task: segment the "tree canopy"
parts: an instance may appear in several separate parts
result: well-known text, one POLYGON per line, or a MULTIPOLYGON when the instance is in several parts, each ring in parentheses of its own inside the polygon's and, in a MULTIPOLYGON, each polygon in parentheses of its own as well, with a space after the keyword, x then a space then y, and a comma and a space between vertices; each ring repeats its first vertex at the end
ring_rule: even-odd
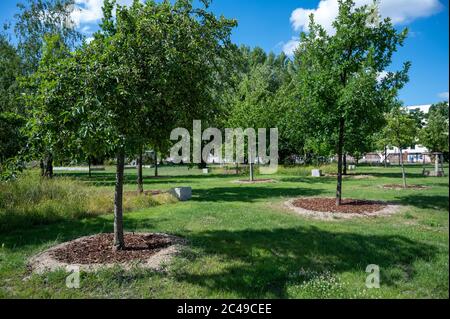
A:
POLYGON ((449 106, 448 102, 444 102, 433 105, 430 109, 426 117, 426 125, 422 129, 419 134, 419 139, 421 144, 427 148, 432 152, 443 152, 441 153, 449 152, 449 106))
POLYGON ((114 1, 105 0, 104 5, 104 18, 101 25, 102 29, 96 34, 94 40, 85 44, 74 52, 70 53, 58 34, 46 40, 46 47, 33 83, 38 86, 29 99, 34 105, 32 109, 40 115, 32 118, 44 120, 40 122, 32 121, 36 134, 47 139, 52 152, 81 150, 89 153, 95 149, 114 154, 117 160, 115 207, 115 244, 118 249, 123 249, 122 201, 124 161, 126 154, 136 154, 145 142, 155 143, 174 128, 192 123, 193 119, 207 118, 214 110, 210 106, 214 98, 214 88, 220 85, 218 79, 225 70, 216 64, 217 58, 225 58, 232 45, 229 38, 236 21, 223 18, 218 19, 207 11, 209 2, 204 1, 204 7, 196 8, 189 0, 180 0, 173 3, 148 1, 144 4, 136 0, 130 7, 117 6, 114 1), (116 17, 111 13, 116 8, 116 17))
POLYGON ((382 128, 384 114, 389 111, 390 100, 394 98, 407 79, 409 63, 405 63, 404 68, 398 72, 391 72, 380 81, 379 76, 391 63, 393 54, 406 38, 407 30, 397 31, 389 18, 381 19, 376 6, 355 7, 354 2, 350 0, 339 0, 339 13, 333 25, 336 34, 328 35, 323 27, 315 22, 314 17, 310 16, 309 33, 302 33, 299 46, 295 53, 295 63, 298 71, 295 77, 300 106, 309 123, 307 136, 317 144, 333 146, 333 151, 338 154, 337 206, 341 203, 342 191, 342 169, 343 155, 347 145, 353 152, 356 145, 364 145, 364 139, 382 128))

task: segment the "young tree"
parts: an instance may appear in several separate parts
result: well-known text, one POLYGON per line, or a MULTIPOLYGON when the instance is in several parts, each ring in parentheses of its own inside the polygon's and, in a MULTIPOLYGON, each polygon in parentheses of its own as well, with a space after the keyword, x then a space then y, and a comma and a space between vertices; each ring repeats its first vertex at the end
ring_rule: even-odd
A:
POLYGON ((394 146, 398 148, 400 153, 400 162, 402 171, 403 187, 407 188, 406 174, 404 165, 403 150, 408 147, 414 144, 416 141, 418 129, 417 125, 417 121, 403 108, 397 107, 388 114, 386 118, 387 124, 383 131, 383 135, 390 145, 394 146))
MULTIPOLYGON (((443 102, 432 106, 426 117, 426 123, 419 133, 419 140, 426 148, 435 153, 442 153, 448 157, 449 147, 449 106, 448 102, 443 102)), ((436 154, 435 159, 435 170, 437 174, 439 170, 440 158, 436 154)))
POLYGON ((306 110, 310 110, 311 118, 310 126, 316 132, 310 132, 312 136, 320 135, 329 137, 329 145, 336 145, 336 152, 338 156, 338 173, 336 197, 336 205, 340 205, 342 200, 343 156, 348 128, 354 130, 363 124, 366 128, 366 134, 371 135, 380 128, 378 124, 384 113, 388 111, 388 101, 394 97, 407 78, 408 62, 400 73, 390 73, 383 81, 378 81, 379 75, 390 65, 393 54, 404 41, 407 31, 397 32, 390 19, 381 19, 375 6, 364 6, 356 8, 352 0, 339 0, 339 17, 332 23, 336 34, 330 35, 311 17, 308 34, 302 33, 299 47, 295 54, 296 64, 298 68, 296 79, 302 98, 301 103, 306 110))
POLYGON ((448 102, 442 102, 432 106, 426 118, 427 122, 423 129, 420 131, 419 138, 421 144, 427 148, 432 152, 440 152, 444 153, 449 151, 449 106, 448 102))
POLYGON ((21 131, 25 121, 24 121, 23 117, 15 113, 9 112, 0 112, 0 180, 14 178, 18 172, 22 169, 18 155, 25 143, 25 138, 21 131))
POLYGON ((73 48, 82 38, 81 33, 76 30, 74 22, 71 17, 76 0, 27 0, 16 4, 20 11, 15 16, 16 21, 14 29, 18 42, 18 49, 23 61, 25 74, 31 74, 37 70, 43 53, 44 37, 51 34, 53 35, 58 34, 61 40, 69 48, 73 48))
MULTIPOLYGON (((26 2, 21 2, 17 5, 19 9, 19 13, 15 15, 16 23, 15 21, 14 29, 17 40, 18 52, 22 62, 22 73, 27 76, 32 76, 40 67, 45 47, 45 37, 58 35, 59 39, 63 46, 70 50, 76 46, 82 39, 81 33, 76 30, 76 26, 72 18, 72 14, 75 2, 74 0, 26 0, 26 2)), ((53 160, 54 156, 50 149, 53 146, 41 144, 39 148, 34 147, 34 156, 41 158, 41 163, 42 175, 52 177, 53 173, 53 160), (40 153, 36 153, 39 149, 40 153)), ((28 84, 21 88, 25 91, 28 84)), ((32 141, 36 147, 38 141, 32 141)), ((31 92, 22 92, 28 94, 31 92)), ((29 121, 33 121, 32 117, 29 121)))
POLYGON ((19 90, 18 79, 21 75, 21 60, 16 50, 9 42, 6 36, 0 33, 0 179, 13 177, 16 171, 21 168, 14 164, 18 164, 17 156, 24 145, 25 139, 21 131, 24 124, 23 112, 23 108, 19 101, 20 92, 19 90))
MULTIPOLYGON (((235 128, 253 128, 257 134, 259 128, 270 128, 277 127, 280 110, 279 106, 275 104, 275 98, 278 91, 287 80, 287 68, 289 64, 289 60, 283 52, 278 57, 273 54, 266 55, 262 49, 256 47, 252 52, 245 47, 240 50, 243 60, 239 83, 231 93, 231 97, 229 101, 230 107, 230 111, 228 115, 228 126, 235 128)), ((254 182, 254 163, 251 159, 249 162, 250 172, 250 180, 254 182)), ((257 157, 253 153, 250 157, 257 157)))
MULTIPOLYGON (((117 161, 114 203, 114 248, 120 250, 125 248, 123 224, 123 188, 125 156, 135 156, 146 142, 158 141, 174 128, 191 123, 193 119, 201 119, 211 114, 211 92, 215 88, 218 69, 213 63, 218 56, 225 54, 230 46, 230 32, 236 22, 223 18, 217 19, 206 10, 192 7, 192 1, 180 0, 172 4, 167 1, 160 3, 149 1, 143 4, 135 0, 130 8, 115 5, 115 1, 105 0, 103 9, 104 13, 100 31, 95 35, 95 39, 64 59, 54 71, 59 75, 51 84, 67 92, 67 99, 61 101, 61 110, 55 113, 61 117, 53 119, 59 124, 66 123, 70 138, 57 141, 68 146, 71 151, 80 145, 79 140, 89 135, 87 146, 95 142, 109 153, 114 153, 117 161), (116 15, 111 14, 116 6, 116 15)), ((59 90, 46 90, 57 98, 59 90)), ((209 3, 205 1, 206 9, 209 3)))
POLYGON ((385 133, 381 130, 373 135, 373 145, 375 149, 379 150, 383 150, 384 164, 385 168, 389 167, 388 166, 388 152, 389 142, 384 134, 385 133))
POLYGON ((27 115, 26 132, 28 136, 27 150, 31 157, 45 156, 44 175, 50 179, 53 175, 53 162, 54 156, 64 157, 74 154, 74 143, 69 143, 73 138, 70 128, 74 125, 67 121, 68 104, 77 98, 78 91, 72 87, 72 81, 75 77, 71 69, 71 53, 62 41, 59 35, 45 35, 43 53, 37 71, 22 80, 21 85, 24 92, 22 98, 27 108, 27 115))

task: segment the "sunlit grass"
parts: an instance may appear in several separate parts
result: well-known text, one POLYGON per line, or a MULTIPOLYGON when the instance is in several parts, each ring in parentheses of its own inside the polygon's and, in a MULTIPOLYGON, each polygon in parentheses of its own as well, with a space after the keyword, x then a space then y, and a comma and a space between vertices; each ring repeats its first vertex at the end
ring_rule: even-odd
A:
MULTIPOLYGON (((126 209, 125 224, 126 231, 163 232, 187 238, 189 244, 164 273, 113 270, 92 274, 83 274, 80 289, 71 290, 65 287, 65 274, 61 272, 32 277, 26 281, 22 279, 27 276, 26 260, 32 255, 56 244, 86 235, 112 231, 112 214, 75 215, 77 218, 64 218, 45 224, 20 225, 0 234, 0 285, 0 297, 67 298, 105 297, 110 298, 130 297, 135 298, 448 298, 448 224, 449 217, 448 178, 424 178, 421 166, 407 167, 408 183, 416 185, 428 185, 427 190, 385 190, 381 185, 402 183, 400 167, 360 167, 353 174, 371 175, 366 179, 344 178, 344 197, 390 201, 407 207, 404 211, 391 217, 327 222, 307 219, 285 210, 282 204, 289 198, 301 196, 333 196, 336 188, 336 177, 315 178, 286 169, 271 177, 278 182, 269 184, 241 185, 232 183, 243 176, 203 175, 200 170, 183 168, 160 168, 160 174, 169 178, 151 179, 153 170, 145 169, 145 190, 165 190, 177 186, 193 186, 193 199, 188 202, 153 205, 140 198, 148 208, 134 210, 126 209), (366 289, 366 267, 370 264, 378 264, 381 270, 381 289, 366 289)), ((59 174, 55 180, 77 186, 64 185, 75 191, 89 188, 94 194, 109 194, 108 200, 98 197, 92 204, 92 211, 110 210, 114 181, 113 167, 104 172, 96 172, 91 179, 86 174, 76 173, 59 174)), ((45 203, 51 192, 46 190, 45 196, 31 193, 30 199, 18 194, 15 202, 45 203)), ((136 191, 136 171, 126 170, 125 191, 136 191)), ((66 204, 65 212, 69 213, 71 206, 77 212, 76 197, 72 200, 56 196, 54 206, 66 204)))

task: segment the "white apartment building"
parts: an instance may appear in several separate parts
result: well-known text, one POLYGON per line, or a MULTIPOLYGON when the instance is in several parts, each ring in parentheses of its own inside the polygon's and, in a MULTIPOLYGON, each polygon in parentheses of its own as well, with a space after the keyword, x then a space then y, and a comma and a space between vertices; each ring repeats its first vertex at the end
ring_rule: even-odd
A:
MULTIPOLYGON (((421 145, 411 145, 411 147, 402 150, 403 160, 408 163, 421 163, 425 160, 426 163, 432 163, 432 158, 426 153, 429 153, 429 150, 421 145)), ((385 163, 386 159, 385 156, 384 151, 379 151, 379 152, 368 154, 364 157, 361 162, 376 163, 385 163)), ((387 162, 394 164, 399 163, 400 159, 400 150, 396 147, 392 147, 387 150, 387 162)), ((431 105, 418 105, 416 106, 408 106, 405 108, 411 111, 419 109, 421 111, 426 114, 430 111, 431 105)))

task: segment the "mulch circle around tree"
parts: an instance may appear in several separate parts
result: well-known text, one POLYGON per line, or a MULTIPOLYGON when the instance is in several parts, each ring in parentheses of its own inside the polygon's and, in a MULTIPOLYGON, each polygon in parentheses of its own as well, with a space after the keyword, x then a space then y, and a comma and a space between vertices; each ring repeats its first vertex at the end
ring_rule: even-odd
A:
POLYGON ((257 179, 253 181, 247 180, 238 180, 233 182, 233 183, 240 184, 254 184, 271 183, 275 183, 276 181, 277 180, 269 179, 257 179))
POLYGON ((114 234, 101 234, 80 238, 73 241, 61 244, 50 249, 30 259, 29 266, 30 270, 37 273, 42 273, 59 269, 63 269, 69 266, 79 266, 81 270, 89 272, 98 270, 101 268, 110 268, 117 266, 128 269, 134 266, 138 266, 146 269, 161 270, 163 265, 171 259, 179 250, 185 242, 183 239, 165 234, 158 234, 126 233, 124 236, 126 246, 124 250, 113 250, 113 244, 114 234))
POLYGON ((394 190, 426 190, 431 188, 432 187, 421 185, 407 185, 407 188, 404 188, 404 186, 399 184, 394 184, 390 185, 383 185, 382 187, 383 189, 394 190))
POLYGON ((330 220, 331 219, 347 219, 361 217, 366 217, 387 216, 398 212, 401 206, 391 204, 385 202, 364 200, 346 199, 343 200, 342 205, 336 206, 336 198, 296 198, 285 203, 286 207, 302 215, 318 219, 330 220))

